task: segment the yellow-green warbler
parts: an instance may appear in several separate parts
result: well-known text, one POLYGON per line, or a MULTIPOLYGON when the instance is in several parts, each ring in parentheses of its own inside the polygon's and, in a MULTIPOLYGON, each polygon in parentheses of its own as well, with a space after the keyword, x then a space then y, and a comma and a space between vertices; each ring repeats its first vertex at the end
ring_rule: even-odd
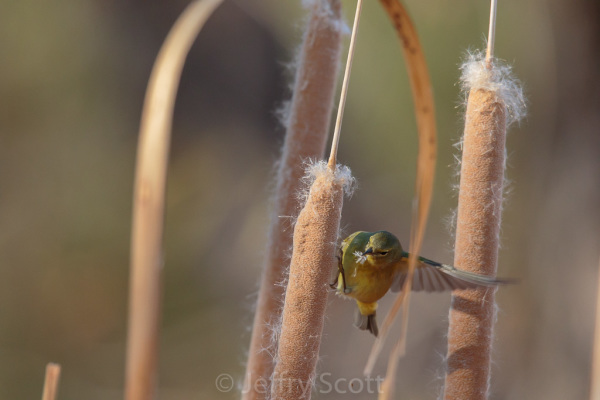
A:
MULTIPOLYGON (((406 279, 408 272, 408 261, 409 253, 404 251, 398 239, 392 234, 386 231, 370 232, 359 231, 354 233, 343 240, 339 252, 338 274, 334 283, 330 285, 338 294, 355 299, 358 306, 356 317, 355 326, 362 330, 367 330, 377 336, 378 332, 376 318, 377 301, 385 295, 391 287, 392 292, 400 291, 406 279)), ((448 290, 473 288, 481 286, 488 287, 511 282, 507 280, 503 280, 459 270, 452 266, 436 262, 419 256, 412 284, 412 291, 438 292, 448 290)))

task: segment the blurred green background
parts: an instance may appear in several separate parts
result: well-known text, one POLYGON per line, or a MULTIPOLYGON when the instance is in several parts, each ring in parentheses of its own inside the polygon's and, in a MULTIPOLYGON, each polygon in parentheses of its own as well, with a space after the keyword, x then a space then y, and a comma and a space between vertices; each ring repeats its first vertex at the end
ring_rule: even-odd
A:
MULTIPOLYGON (((0 328, 0 399, 40 398, 45 364, 51 360, 63 365, 59 399, 117 399, 122 397, 126 327, 131 200, 138 125, 147 79, 163 38, 187 2, 43 1, 0 1, 0 328)), ((184 70, 175 112, 169 176, 165 242, 164 301, 160 357, 160 399, 235 399, 237 391, 219 392, 214 382, 224 372, 241 383, 263 254, 272 177, 283 135, 274 112, 288 97, 289 63, 300 40, 305 12, 298 1, 241 0, 225 2, 209 21, 193 47, 184 70)), ((600 218, 600 4, 594 0, 514 0, 499 3, 496 55, 509 61, 524 84, 529 103, 528 117, 510 130, 507 142, 509 191, 505 205, 499 275, 520 278, 520 284, 499 290, 492 387, 494 399, 571 399, 587 397, 596 299, 600 218)), ((408 242, 417 148, 414 117, 404 61, 394 32, 378 2, 365 3, 338 159, 352 168, 360 188, 345 205, 342 224, 345 232, 386 229, 408 242)), ((421 37, 434 84, 439 130, 439 156, 434 200, 423 255, 451 263, 453 237, 447 222, 456 206, 456 144, 463 128, 457 70, 466 50, 483 47, 489 10, 487 2, 471 0, 458 2, 406 0, 421 37)), ((408 353, 400 363, 398 382, 399 399, 434 399, 441 390, 449 293, 412 297, 408 353)), ((360 378, 373 338, 353 328, 353 305, 331 295, 319 370, 330 374, 328 380, 360 378)), ((315 394, 316 398, 376 398, 364 392, 356 394, 315 394)), ((352 19, 355 1, 343 0, 347 21, 352 19)), ((374 374, 384 376, 386 363, 381 359, 374 374)), ((391 295, 381 305, 381 315, 390 307, 391 295)))

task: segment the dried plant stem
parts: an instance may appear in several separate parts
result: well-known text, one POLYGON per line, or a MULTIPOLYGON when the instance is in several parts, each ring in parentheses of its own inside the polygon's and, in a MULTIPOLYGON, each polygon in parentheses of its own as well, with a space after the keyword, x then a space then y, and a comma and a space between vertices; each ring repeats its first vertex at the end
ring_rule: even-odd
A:
MULTIPOLYGON (((454 265, 464 270, 484 275, 495 276, 497 267, 505 163, 506 105, 494 91, 472 88, 469 94, 466 112, 457 223, 454 265)), ((482 288, 453 292, 448 335, 448 366, 444 396, 445 400, 474 399, 486 399, 489 385, 492 336, 496 309, 494 288, 482 288)))
POLYGON ((415 28, 407 11, 399 0, 381 0, 382 5, 386 11, 394 26, 401 42, 404 56, 410 80, 417 122, 419 145, 417 163, 417 175, 415 189, 415 199, 413 211, 409 249, 411 254, 409 261, 409 276, 402 291, 398 296, 382 325, 379 336, 376 340, 364 371, 366 375, 370 375, 393 323, 400 309, 404 308, 402 334, 388 361, 388 370, 381 398, 391 398, 396 368, 399 357, 404 353, 407 333, 408 306, 412 280, 412 276, 416 263, 416 255, 420 253, 432 197, 437 151, 437 139, 434 102, 432 88, 424 53, 415 28))
POLYGON ((494 51, 495 37, 496 16, 497 6, 497 0, 491 0, 490 13, 489 28, 487 45, 486 56, 486 64, 488 69, 492 68, 492 63, 494 51))
POLYGON ((358 0, 357 3, 355 15, 349 48, 347 61, 343 81, 338 108, 338 110, 332 143, 329 161, 328 162, 328 167, 333 170, 335 168, 337 161, 337 153, 343 117, 347 95, 354 53, 356 40, 362 7, 362 0, 358 0))
POLYGON ((53 363, 48 363, 46 367, 44 386, 43 391, 42 400, 55 400, 58 390, 61 368, 59 364, 53 363))
POLYGON ((222 0, 200 0, 190 4, 174 25, 159 53, 149 81, 141 122, 135 183, 132 235, 130 294, 129 311, 129 327, 127 345, 125 396, 126 400, 147 400, 153 398, 157 387, 157 364, 161 290, 162 244, 166 175, 174 101, 183 65, 188 52, 201 27, 222 0))
POLYGON ((268 397, 270 381, 274 366, 273 358, 277 348, 272 329, 280 320, 286 270, 289 263, 289 251, 292 246, 292 222, 300 208, 296 196, 301 188, 300 180, 304 173, 303 165, 306 160, 322 158, 325 151, 342 48, 342 34, 341 5, 339 0, 320 0, 313 2, 310 18, 299 54, 297 69, 289 112, 285 117, 286 135, 276 180, 276 190, 268 235, 265 263, 254 320, 245 379, 243 399, 248 400, 263 399, 268 397))
POLYGON ((283 400, 309 399, 314 380, 323 327, 326 303, 329 290, 328 282, 335 260, 335 254, 342 208, 344 187, 349 177, 349 172, 332 171, 322 163, 310 190, 307 201, 299 215, 294 231, 293 251, 283 313, 283 317, 276 364, 273 376, 271 392, 272 399, 283 400))
POLYGON ((593 352, 591 381, 590 400, 600 400, 600 267, 599 270, 597 292, 596 319, 594 343, 593 352))

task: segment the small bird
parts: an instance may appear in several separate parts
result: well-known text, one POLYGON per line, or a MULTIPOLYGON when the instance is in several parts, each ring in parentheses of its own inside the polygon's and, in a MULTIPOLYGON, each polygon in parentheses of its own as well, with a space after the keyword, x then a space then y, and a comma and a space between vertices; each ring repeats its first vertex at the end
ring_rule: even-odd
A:
MULTIPOLYGON (((356 315, 355 326, 362 330, 369 330, 373 335, 378 336, 376 317, 377 303, 391 288, 392 292, 400 292, 408 274, 408 263, 409 253, 404 251, 397 237, 388 231, 369 232, 359 231, 352 234, 342 241, 338 256, 338 274, 334 282, 330 285, 340 295, 355 299, 358 307, 356 315)), ((447 290, 497 286, 511 281, 494 278, 460 270, 450 265, 442 264, 419 256, 411 285, 413 291, 439 292, 447 290)))

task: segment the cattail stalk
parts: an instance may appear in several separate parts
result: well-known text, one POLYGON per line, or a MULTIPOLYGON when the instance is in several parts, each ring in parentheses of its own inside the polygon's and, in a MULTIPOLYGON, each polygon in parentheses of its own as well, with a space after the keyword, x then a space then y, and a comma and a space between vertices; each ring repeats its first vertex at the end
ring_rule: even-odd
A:
POLYGON ((184 61, 193 42, 204 23, 222 0, 199 0, 190 4, 175 23, 160 51, 152 71, 148 86, 141 121, 135 182, 132 233, 130 293, 125 385, 125 400, 148 400, 154 397, 157 387, 158 346, 161 294, 162 244, 166 178, 173 110, 177 90, 184 61))
POLYGON ((495 40, 496 22, 497 4, 497 0, 491 0, 490 11, 488 36, 486 52, 486 66, 488 69, 492 67, 492 63, 494 51, 495 40))
POLYGON ((350 187, 352 180, 349 169, 338 166, 333 172, 323 161, 312 167, 312 174, 315 178, 310 190, 306 203, 299 215, 294 230, 293 251, 285 300, 276 364, 272 381, 271 399, 292 400, 309 399, 314 380, 324 321, 325 309, 329 288, 328 284, 335 261, 335 252, 337 244, 344 190, 350 187))
POLYGON ((363 0, 358 0, 355 12, 355 16, 351 36, 347 60, 343 80, 337 114, 328 164, 330 169, 334 170, 337 164, 337 154, 341 132, 342 121, 348 92, 348 88, 352 67, 356 41, 362 8, 363 0))
POLYGON ((289 251, 292 247, 292 222, 298 212, 299 206, 296 195, 302 189, 301 179, 304 174, 304 163, 309 159, 320 159, 325 151, 342 48, 342 32, 341 5, 339 0, 315 0, 311 6, 311 14, 297 61, 297 69, 289 111, 283 116, 286 133, 281 159, 279 163, 276 181, 276 189, 268 235, 265 264, 255 313, 244 387, 243 400, 266 399, 270 390, 268 386, 274 367, 274 357, 277 350, 276 334, 272 331, 279 325, 285 288, 283 284, 289 262, 289 251))
POLYGON ((600 272, 598 277, 597 292, 596 317, 594 340, 592 358, 591 388, 590 391, 590 400, 600 400, 600 272))
POLYGON ((46 367, 45 378, 43 390, 42 400, 55 400, 57 395, 59 383, 61 368, 59 364, 53 363, 48 363, 46 367))

